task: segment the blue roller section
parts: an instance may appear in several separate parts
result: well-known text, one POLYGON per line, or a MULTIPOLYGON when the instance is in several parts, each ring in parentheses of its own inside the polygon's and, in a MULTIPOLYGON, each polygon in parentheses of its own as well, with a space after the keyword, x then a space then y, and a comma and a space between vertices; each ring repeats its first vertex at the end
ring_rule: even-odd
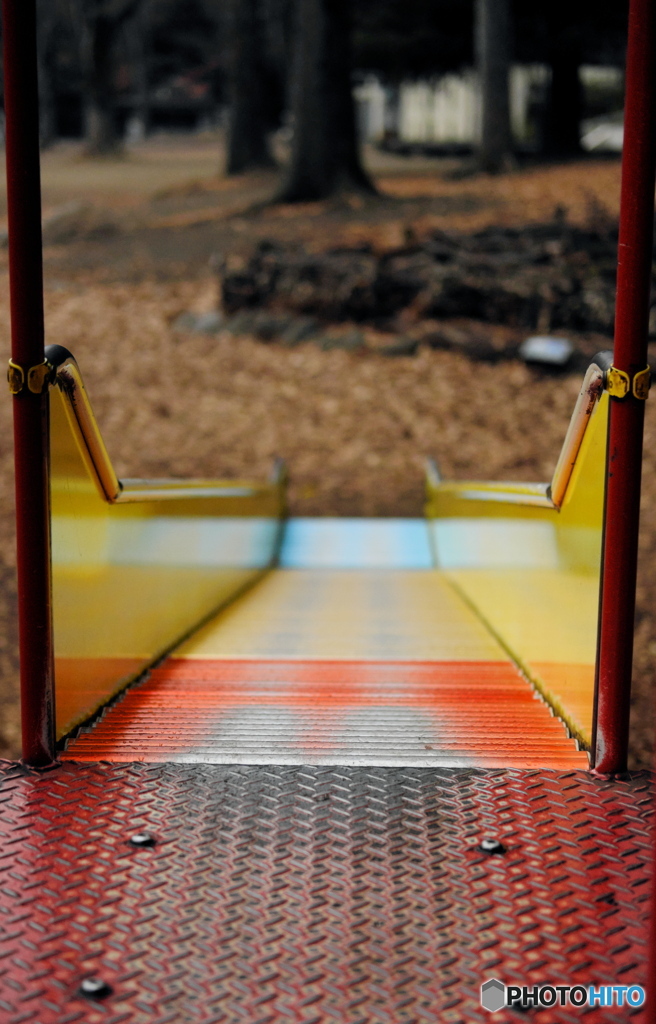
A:
POLYGON ((279 563, 282 568, 385 569, 428 569, 433 567, 427 526, 425 519, 325 518, 293 518, 287 524, 279 563))

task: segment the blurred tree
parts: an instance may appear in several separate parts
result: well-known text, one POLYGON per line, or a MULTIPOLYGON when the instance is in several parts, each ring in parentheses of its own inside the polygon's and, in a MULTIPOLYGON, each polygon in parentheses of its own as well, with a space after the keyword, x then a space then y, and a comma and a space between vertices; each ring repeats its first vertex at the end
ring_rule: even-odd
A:
POLYGON ((351 29, 349 0, 296 0, 295 17, 293 73, 291 92, 291 112, 293 120, 293 136, 290 162, 278 199, 288 202, 321 199, 344 188, 372 192, 373 186, 361 165, 358 149, 351 75, 351 29))
MULTIPOLYGON (((551 69, 551 82, 547 92, 541 135, 543 150, 562 155, 577 151, 584 98, 580 80, 581 63, 623 66, 628 0, 607 0, 602 5, 596 0, 504 0, 511 29, 493 46, 492 57, 497 59, 512 40, 515 59, 521 63, 544 63, 551 69)), ((356 0, 354 9, 355 27, 354 40, 355 66, 364 71, 372 71, 393 86, 405 79, 437 77, 473 64, 473 0, 356 0)))
MULTIPOLYGON (((352 17, 353 68, 378 75, 398 97, 398 84, 412 78, 430 79, 473 64, 473 0, 354 0, 348 13, 337 10, 344 0, 248 0, 145 0, 39 0, 39 54, 43 145, 58 132, 73 136, 81 132, 82 106, 86 109, 90 150, 110 151, 120 145, 120 123, 128 112, 138 112, 146 125, 150 108, 156 126, 192 126, 229 100, 228 74, 232 61, 228 18, 234 5, 241 20, 255 9, 258 66, 263 75, 248 75, 249 87, 237 91, 237 99, 253 105, 268 129, 277 127, 284 109, 298 108, 293 115, 303 124, 300 108, 324 110, 318 94, 334 93, 325 110, 346 103, 339 90, 315 84, 334 79, 336 65, 342 63, 341 82, 348 82, 349 68, 343 47, 348 35, 348 14, 352 17), (304 97, 294 85, 303 59, 292 60, 292 14, 298 26, 311 22, 318 10, 313 45, 325 47, 325 37, 342 40, 327 47, 340 48, 341 61, 329 58, 304 71, 315 83, 304 97), (147 24, 139 18, 148 5, 147 24), (258 80, 259 97, 252 96, 258 80)), ((519 63, 545 63, 553 70, 541 132, 545 147, 555 155, 577 151, 579 125, 586 98, 580 86, 580 63, 622 65, 628 0, 566 0, 511 0, 515 56, 519 63)), ((345 176, 362 180, 355 143, 344 141, 351 129, 333 130, 333 113, 329 113, 324 134, 338 140, 339 161, 352 169, 345 176)), ((249 132, 237 128, 242 112, 235 110, 233 140, 244 139, 249 132)), ((334 158, 329 145, 325 172, 328 177, 334 158)), ((306 32, 304 53, 311 45, 306 32)), ((352 110, 345 124, 354 122, 352 110)), ((298 156, 297 177, 303 162, 298 156)), ((305 139, 316 136, 311 128, 305 139)))
POLYGON ((150 78, 152 85, 156 87, 166 83, 176 76, 207 66, 216 61, 218 51, 225 48, 227 36, 227 0, 148 0, 150 8, 149 21, 151 65, 150 78))
POLYGON ((473 52, 472 42, 473 0, 357 0, 353 8, 354 25, 353 42, 354 64, 360 71, 373 71, 389 83, 398 84, 403 80, 438 76, 450 71, 455 71, 472 62, 473 52))
POLYGON ((257 0, 228 0, 228 50, 227 54, 229 93, 229 121, 228 125, 226 170, 227 174, 236 174, 252 168, 272 166, 274 162, 268 147, 267 135, 270 125, 267 97, 268 76, 265 64, 264 44, 261 20, 257 0))
POLYGON ((557 0, 550 7, 547 15, 548 37, 548 60, 551 67, 551 82, 544 134, 544 150, 546 154, 556 156, 574 156, 580 153, 580 128, 583 94, 580 76, 580 67, 582 63, 582 25, 572 21, 570 7, 557 0))
POLYGON ((121 147, 121 138, 118 130, 116 104, 116 45, 120 34, 126 22, 135 15, 141 0, 75 0, 82 29, 82 65, 85 85, 86 117, 86 137, 87 153, 94 155, 105 155, 118 151, 121 147))
POLYGON ((496 173, 506 168, 512 158, 512 142, 509 99, 510 31, 511 25, 509 0, 476 0, 475 11, 476 56, 481 92, 481 135, 478 156, 480 164, 485 171, 496 173))
POLYGON ((150 4, 148 50, 148 75, 151 123, 154 127, 188 129, 215 119, 218 106, 226 102, 227 54, 227 0, 147 0, 150 4))
POLYGON ((56 140, 57 132, 55 102, 55 62, 56 31, 62 15, 61 4, 53 0, 37 0, 37 47, 39 106, 39 127, 41 148, 46 148, 56 140))
POLYGON ((551 79, 548 91, 542 134, 542 149, 545 154, 555 156, 577 155, 580 151, 580 124, 584 111, 584 96, 580 73, 581 65, 585 63, 623 67, 628 9, 628 0, 607 0, 602 5, 595 0, 514 0, 516 58, 525 63, 542 62, 550 67, 551 79))
POLYGON ((133 20, 133 31, 130 35, 130 47, 133 69, 133 87, 135 99, 133 114, 133 121, 135 137, 145 138, 148 134, 150 129, 150 53, 151 31, 150 19, 151 11, 151 0, 141 0, 133 20))

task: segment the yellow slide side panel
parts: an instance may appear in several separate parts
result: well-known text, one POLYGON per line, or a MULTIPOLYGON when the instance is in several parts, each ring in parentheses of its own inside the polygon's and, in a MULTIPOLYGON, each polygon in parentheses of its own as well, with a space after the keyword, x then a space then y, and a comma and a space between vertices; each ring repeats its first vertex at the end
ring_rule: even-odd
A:
POLYGON ((574 734, 587 746, 591 735, 598 592, 598 580, 593 576, 546 569, 474 570, 453 570, 449 575, 461 593, 476 610, 574 734))
POLYGON ((609 397, 603 393, 589 422, 560 511, 549 503, 546 485, 429 482, 427 511, 437 564, 445 570, 454 585, 492 630, 517 663, 521 665, 575 735, 586 745, 590 743, 594 680, 604 493, 604 475, 609 397))
POLYGON ((244 481, 213 485, 218 496, 111 503, 104 500, 83 458, 69 422, 65 398, 55 389, 51 391, 51 406, 53 592, 56 669, 57 735, 61 737, 90 715, 146 667, 260 575, 276 555, 283 504, 280 484, 255 484, 244 481))

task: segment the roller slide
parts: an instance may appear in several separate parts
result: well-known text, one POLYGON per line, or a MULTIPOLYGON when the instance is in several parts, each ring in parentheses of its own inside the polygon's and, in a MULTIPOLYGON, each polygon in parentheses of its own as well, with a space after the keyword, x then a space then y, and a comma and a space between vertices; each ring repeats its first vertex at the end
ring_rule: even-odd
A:
MULTIPOLYGON (((59 762, 46 772, 1 765, 2 793, 0 919, 0 1019, 7 1024, 283 1024, 474 1024, 486 1021, 513 985, 544 993, 619 984, 631 1002, 585 1006, 590 1024, 647 1020, 635 999, 646 983, 650 876, 650 776, 645 773, 609 781, 587 771, 592 718, 608 398, 601 359, 587 374, 550 484, 447 482, 430 463, 424 519, 287 519, 284 468, 276 465, 269 481, 120 481, 111 466, 75 358, 62 347, 46 351, 54 373, 51 397, 53 578, 59 762)), ((535 1018, 545 1024, 579 1022, 582 1010, 568 1000, 538 1005, 535 1018)))

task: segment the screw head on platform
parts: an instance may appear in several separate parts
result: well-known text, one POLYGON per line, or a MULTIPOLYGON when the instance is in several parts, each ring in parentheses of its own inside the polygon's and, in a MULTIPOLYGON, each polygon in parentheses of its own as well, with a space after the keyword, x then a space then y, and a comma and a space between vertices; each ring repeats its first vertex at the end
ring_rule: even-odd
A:
POLYGON ((80 985, 79 991, 81 995, 91 999, 102 999, 111 994, 112 989, 103 979, 93 977, 83 979, 80 985))
POLYGON ((479 847, 481 851, 490 855, 497 854, 502 854, 506 852, 506 849, 500 840, 494 837, 484 837, 480 843, 479 847))
POLYGON ((131 836, 128 841, 131 845, 142 848, 145 847, 153 847, 156 842, 155 838, 149 833, 143 832, 141 833, 137 833, 131 836))

